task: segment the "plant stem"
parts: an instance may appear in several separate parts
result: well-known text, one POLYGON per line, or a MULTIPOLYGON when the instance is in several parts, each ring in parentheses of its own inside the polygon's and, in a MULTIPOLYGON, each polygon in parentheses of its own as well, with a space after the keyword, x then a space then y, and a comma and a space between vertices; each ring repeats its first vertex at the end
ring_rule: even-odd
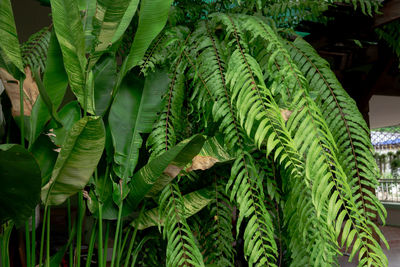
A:
MULTIPOLYGON (((72 225, 71 211, 71 207, 70 198, 68 198, 67 201, 67 206, 68 228, 68 233, 69 237, 71 237, 72 225)), ((73 240, 69 246, 69 267, 73 267, 73 240)))
POLYGON ((81 245, 82 241, 82 225, 84 216, 85 208, 83 205, 83 196, 82 192, 79 192, 78 195, 78 221, 77 236, 76 255, 76 266, 79 267, 80 267, 81 245))
POLYGON ((116 251, 117 251, 118 239, 119 235, 119 231, 121 223, 122 211, 123 203, 122 200, 119 206, 118 216, 114 241, 112 256, 111 263, 111 267, 114 267, 116 251))
POLYGON ((121 235, 120 236, 120 240, 118 250, 118 254, 117 259, 116 266, 120 266, 120 261, 122 254, 121 252, 124 251, 125 246, 128 238, 131 231, 131 229, 129 226, 127 233, 125 235, 124 239, 122 243, 122 247, 121 245, 122 233, 123 232, 122 230, 120 231, 121 235))
POLYGON ((36 266, 36 246, 36 206, 33 212, 32 219, 32 238, 31 243, 32 241, 31 250, 32 248, 31 254, 32 252, 31 259, 31 266, 34 267, 36 266))
POLYGON ((25 223, 25 233, 26 251, 26 261, 27 266, 31 266, 31 262, 30 245, 30 241, 29 224, 29 218, 25 223))
POLYGON ((0 232, 0 249, 2 262, 2 266, 4 267, 8 267, 10 266, 9 255, 9 241, 10 237, 14 224, 12 220, 1 225, 0 232))
POLYGON ((46 222, 47 218, 47 214, 48 206, 46 205, 44 209, 44 212, 42 226, 41 238, 40 249, 39 262, 39 266, 42 266, 43 254, 44 238, 46 222))
POLYGON ((90 267, 91 265, 91 261, 93 253, 94 245, 96 240, 97 232, 97 221, 96 221, 92 228, 92 230, 89 244, 88 253, 86 264, 86 267, 90 267))
POLYGON ((104 255, 104 259, 103 261, 104 265, 106 265, 108 252, 108 244, 109 234, 109 230, 110 226, 108 221, 106 224, 105 242, 104 248, 104 252, 103 257, 104 255))
POLYGON ((129 262, 131 255, 131 253, 136 236, 138 228, 138 222, 139 222, 145 208, 145 204, 144 203, 140 211, 137 222, 135 226, 134 232, 133 232, 128 249, 127 254, 124 265, 124 267, 128 267, 129 262))
POLYGON ((21 140, 21 144, 24 148, 25 146, 25 132, 24 109, 24 95, 23 84, 24 78, 22 78, 19 80, 20 90, 19 89, 20 97, 20 128, 21 140))
POLYGON ((98 200, 99 221, 98 234, 98 265, 99 267, 103 267, 103 238, 102 219, 102 205, 100 202, 100 200, 98 200))
POLYGON ((50 217, 51 211, 49 206, 47 216, 47 224, 46 241, 46 267, 50 267, 50 217))

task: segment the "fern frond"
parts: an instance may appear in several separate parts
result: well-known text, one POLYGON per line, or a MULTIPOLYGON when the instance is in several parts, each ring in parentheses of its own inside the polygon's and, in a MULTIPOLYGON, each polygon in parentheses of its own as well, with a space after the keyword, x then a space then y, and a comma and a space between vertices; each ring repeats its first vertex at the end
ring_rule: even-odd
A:
POLYGON ((145 55, 139 64, 141 73, 145 75, 150 71, 154 71, 155 67, 161 65, 169 60, 173 61, 173 58, 177 56, 176 52, 187 37, 189 33, 189 28, 182 26, 175 26, 177 27, 168 28, 161 32, 153 42, 147 51, 145 55), (175 50, 175 52, 173 53, 170 52, 175 50))
POLYGON ((177 185, 172 183, 165 187, 160 196, 159 201, 159 215, 165 218, 163 230, 163 237, 168 239, 167 252, 166 251, 167 257, 166 266, 204 266, 202 254, 196 244, 196 241, 182 213, 185 209, 182 196, 177 185))
POLYGON ((336 143, 320 111, 308 94, 309 87, 305 77, 301 73, 291 59, 280 40, 267 25, 263 24, 256 18, 245 20, 244 26, 251 32, 262 38, 270 44, 271 55, 269 62, 274 61, 282 72, 278 72, 276 83, 287 80, 286 84, 292 85, 293 90, 287 90, 292 94, 285 97, 291 101, 285 101, 287 106, 290 106, 293 112, 288 121, 287 126, 292 135, 300 153, 305 155, 305 170, 313 179, 313 188, 312 193, 313 201, 318 202, 317 217, 326 212, 327 216, 326 223, 329 227, 334 224, 337 238, 342 231, 342 240, 347 241, 347 248, 354 240, 357 245, 352 248, 351 259, 356 252, 360 250, 359 259, 363 262, 368 260, 387 267, 387 261, 378 243, 373 239, 371 229, 365 231, 374 223, 363 216, 358 206, 347 177, 338 159, 336 143), (341 231, 342 223, 348 226, 341 231), (274 55, 272 51, 279 51, 279 55, 274 55), (370 247, 374 248, 374 253, 370 253, 370 247), (371 242, 372 246, 366 243, 371 242), (347 219, 343 218, 347 215, 347 219))
POLYGON ((384 223, 386 217, 385 210, 380 202, 377 198, 367 187, 375 188, 378 184, 379 171, 372 154, 373 149, 369 137, 369 129, 357 107, 355 102, 342 87, 332 71, 330 70, 329 65, 325 60, 318 56, 317 52, 306 42, 298 37, 289 48, 293 59, 302 71, 307 74, 307 79, 310 85, 310 90, 318 95, 317 102, 328 125, 335 139, 338 149, 338 159, 344 167, 344 171, 351 180, 350 182, 355 194, 359 197, 357 205, 362 208, 365 216, 372 220, 376 218, 375 214, 370 212, 377 212, 384 223))
POLYGON ((35 69, 40 68, 41 72, 45 70, 47 55, 47 51, 49 46, 51 33, 50 31, 50 27, 45 27, 36 33, 30 36, 30 37, 26 42, 22 44, 21 49, 21 53, 23 58, 23 62, 25 66, 30 66, 31 69, 35 69))
POLYGON ((147 141, 147 145, 150 149, 151 154, 151 158, 153 158, 167 150, 177 143, 176 132, 177 128, 181 127, 181 114, 184 98, 185 90, 185 71, 188 66, 181 53, 180 57, 176 61, 174 70, 169 87, 164 97, 164 106, 160 114, 158 119, 153 126, 153 129, 147 141))
POLYGON ((234 240, 232 229, 232 223, 233 211, 230 200, 225 193, 225 189, 222 183, 215 181, 213 186, 214 196, 208 207, 209 219, 207 224, 202 226, 201 227, 204 233, 204 258, 207 265, 213 265, 223 267, 234 266, 234 261, 235 251, 233 246, 234 240))

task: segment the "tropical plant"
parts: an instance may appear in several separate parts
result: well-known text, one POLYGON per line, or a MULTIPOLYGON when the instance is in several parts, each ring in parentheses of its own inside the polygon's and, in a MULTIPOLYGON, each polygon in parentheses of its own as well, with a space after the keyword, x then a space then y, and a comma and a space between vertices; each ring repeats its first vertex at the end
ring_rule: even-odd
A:
MULTIPOLYGON (((1 238, 3 266, 10 266, 7 254, 8 239, 13 225, 19 227, 25 223, 26 255, 27 266, 58 266, 67 253, 69 266, 80 266, 82 242, 88 243, 87 266, 94 260, 98 266, 106 266, 109 238, 113 239, 111 266, 161 266, 231 266, 244 260, 251 266, 333 266, 338 264, 338 256, 348 249, 351 261, 357 254, 359 266, 388 266, 387 259, 374 235, 386 242, 376 223, 377 219, 385 220, 385 209, 370 189, 376 187, 379 174, 372 152, 368 128, 355 103, 341 86, 329 66, 306 41, 296 36, 291 27, 302 20, 322 18, 322 11, 332 5, 331 1, 204 1, 129 0, 99 1, 50 0, 53 24, 34 35, 20 48, 9 0, 0 0, 0 67, 4 69, 1 77, 14 111, 13 116, 20 130, 18 135, 8 123, 6 129, 7 143, 12 143, 19 135, 21 145, 0 145, 0 170, 7 175, 2 180, 4 196, 17 200, 1 213, 2 233, 1 238), (50 253, 51 207, 67 204, 69 238, 64 247, 56 253, 50 253), (36 249, 35 220, 28 219, 39 200, 44 212, 39 249, 36 249), (89 241, 82 240, 84 220, 94 220, 89 241), (71 208, 77 199, 77 218, 72 221, 71 208), (74 93, 74 100, 63 97, 69 89, 74 93), (16 163, 24 168, 14 173, 16 163), (28 98, 36 89, 37 99, 28 98), (35 103, 27 108, 26 98, 35 103)), ((379 6, 376 0, 351 1, 367 15, 379 6)), ((2 193, 0 203, 6 205, 2 193)))

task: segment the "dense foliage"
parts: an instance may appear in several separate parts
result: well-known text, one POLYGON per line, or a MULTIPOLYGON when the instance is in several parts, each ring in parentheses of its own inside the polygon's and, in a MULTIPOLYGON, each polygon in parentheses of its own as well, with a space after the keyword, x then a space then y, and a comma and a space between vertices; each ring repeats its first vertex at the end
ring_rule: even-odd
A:
MULTIPOLYGON (((377 225, 378 217, 385 222, 386 211, 371 190, 376 187, 379 174, 369 137, 369 130, 353 99, 344 90, 327 63, 306 41, 296 35, 292 27, 304 19, 317 20, 332 3, 328 1, 213 1, 117 0, 79 1, 51 0, 53 25, 34 34, 20 49, 9 0, 0 0, 0 76, 11 102, 16 125, 6 124, 5 139, 8 144, 16 141, 19 135, 21 145, 0 144, 0 171, 7 174, 2 180, 4 192, 16 186, 10 181, 11 173, 23 183, 34 183, 29 188, 0 199, 0 205, 10 207, 1 212, 3 266, 8 266, 7 245, 10 229, 25 225, 27 266, 36 266, 38 251, 40 264, 57 265, 67 252, 70 266, 81 266, 82 221, 96 221, 92 224, 86 266, 90 265, 97 247, 97 266, 105 266, 109 234, 113 238, 112 266, 206 266, 231 266, 244 261, 250 266, 337 266, 339 255, 348 250, 351 260, 357 255, 359 266, 387 266, 388 262, 375 236, 386 242, 377 225), (66 246, 52 256, 50 252, 50 207, 67 203, 69 239, 66 246), (29 218, 39 201, 44 211, 39 251, 36 247, 35 231, 30 231, 29 218), (26 175, 26 168, 16 169, 10 160, 32 168, 32 179, 26 175), (36 90, 38 95, 28 109, 26 98, 36 90), (69 216, 77 196, 76 222, 69 216), (75 97, 68 96, 69 89, 75 97)), ((378 9, 379 1, 353 0, 354 7, 359 7, 367 15, 378 9)))

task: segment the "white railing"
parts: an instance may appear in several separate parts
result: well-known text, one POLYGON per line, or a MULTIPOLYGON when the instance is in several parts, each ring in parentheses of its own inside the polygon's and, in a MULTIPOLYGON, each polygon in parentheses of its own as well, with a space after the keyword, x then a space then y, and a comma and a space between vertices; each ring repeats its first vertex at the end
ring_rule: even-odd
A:
POLYGON ((378 181, 380 182, 380 184, 376 189, 376 194, 379 200, 383 202, 400 202, 400 179, 382 179, 378 181))

